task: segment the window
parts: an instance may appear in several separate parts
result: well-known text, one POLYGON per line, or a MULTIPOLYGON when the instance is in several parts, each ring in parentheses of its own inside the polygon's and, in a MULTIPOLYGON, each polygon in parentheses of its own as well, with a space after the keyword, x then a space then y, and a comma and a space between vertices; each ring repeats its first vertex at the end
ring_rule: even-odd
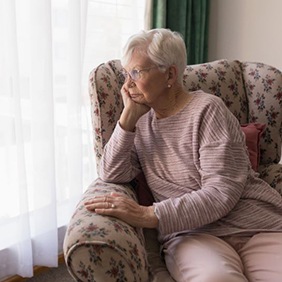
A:
POLYGON ((8 275, 18 274, 24 276, 32 276, 33 265, 56 265, 57 251, 61 249, 62 238, 58 238, 58 228, 66 225, 82 193, 96 176, 88 93, 88 75, 93 68, 102 62, 120 57, 122 47, 130 35, 144 28, 145 0, 104 0, 99 1, 89 0, 0 0, 0 174, 0 230, 1 234, 0 251, 0 279, 8 275), (41 252, 47 254, 42 257, 41 252))

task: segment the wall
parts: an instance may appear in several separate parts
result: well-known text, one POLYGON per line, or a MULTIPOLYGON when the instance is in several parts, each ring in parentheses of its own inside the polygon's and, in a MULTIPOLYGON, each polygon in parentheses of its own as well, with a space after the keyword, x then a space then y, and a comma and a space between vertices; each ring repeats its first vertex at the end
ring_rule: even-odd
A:
POLYGON ((272 65, 282 70, 282 0, 210 0, 210 23, 209 52, 208 57, 210 61, 223 58, 262 62, 272 65))

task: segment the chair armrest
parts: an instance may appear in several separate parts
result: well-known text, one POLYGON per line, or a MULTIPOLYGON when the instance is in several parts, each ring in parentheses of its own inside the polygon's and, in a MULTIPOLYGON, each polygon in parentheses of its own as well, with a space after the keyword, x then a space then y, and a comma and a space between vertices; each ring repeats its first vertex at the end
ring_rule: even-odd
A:
POLYGON ((272 187, 279 192, 282 197, 282 164, 269 164, 267 165, 260 165, 259 168, 260 177, 268 183, 269 183, 271 187, 272 187))
POLYGON ((106 194, 112 191, 123 194, 136 200, 135 194, 130 184, 118 184, 106 183, 98 179, 88 187, 76 209, 69 223, 66 233, 64 243, 64 255, 68 270, 75 280, 82 281, 148 281, 149 269, 146 256, 145 244, 143 234, 141 229, 134 228, 126 223, 116 218, 96 214, 87 210, 84 206, 84 202, 98 195, 106 194))

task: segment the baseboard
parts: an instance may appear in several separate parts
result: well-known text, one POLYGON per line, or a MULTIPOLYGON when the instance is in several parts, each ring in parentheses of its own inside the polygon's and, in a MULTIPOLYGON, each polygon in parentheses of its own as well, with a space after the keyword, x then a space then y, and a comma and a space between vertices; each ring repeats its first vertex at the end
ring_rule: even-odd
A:
MULTIPOLYGON (((24 278, 20 276, 16 275, 9 277, 3 280, 0 281, 3 282, 23 282, 28 280, 30 278, 24 278)), ((34 276, 38 275, 49 270, 51 268, 47 267, 39 266, 34 266, 34 276)), ((62 254, 58 256, 58 264, 62 264, 65 263, 64 259, 64 255, 62 254)))

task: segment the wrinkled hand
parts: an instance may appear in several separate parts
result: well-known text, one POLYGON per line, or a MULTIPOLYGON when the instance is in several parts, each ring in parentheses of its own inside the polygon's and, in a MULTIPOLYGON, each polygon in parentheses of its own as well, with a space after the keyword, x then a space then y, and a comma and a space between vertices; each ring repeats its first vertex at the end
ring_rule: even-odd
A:
POLYGON ((123 195, 115 193, 111 193, 103 196, 97 196, 90 200, 84 203, 85 207, 89 210, 101 215, 105 215, 112 216, 118 218, 127 223, 135 227, 148 228, 157 228, 158 224, 158 220, 154 212, 153 206, 148 207, 140 205, 133 200, 123 195))

